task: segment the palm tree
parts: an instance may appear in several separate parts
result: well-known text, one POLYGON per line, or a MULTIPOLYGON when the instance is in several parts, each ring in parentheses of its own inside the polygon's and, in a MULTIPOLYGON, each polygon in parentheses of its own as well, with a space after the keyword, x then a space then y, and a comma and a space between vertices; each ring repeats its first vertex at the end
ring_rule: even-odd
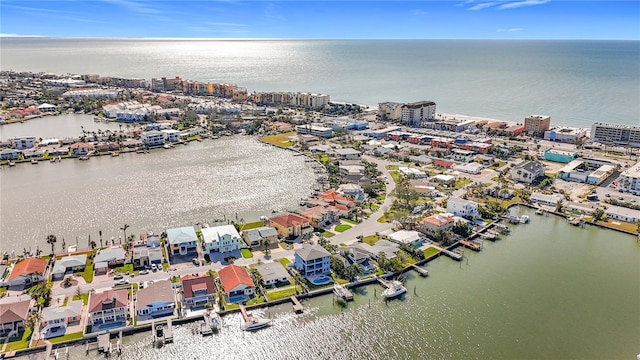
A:
POLYGON ((119 229, 122 230, 124 234, 125 242, 127 238, 126 234, 126 230, 130 227, 128 224, 124 224, 124 226, 119 229))
POLYGON ((53 254, 55 254, 54 246, 57 241, 57 239, 55 235, 48 235, 47 238, 46 242, 51 245, 52 253, 53 254))
POLYGON ((102 231, 103 230, 99 230, 100 244, 101 249, 103 246, 102 231))
POLYGON ((262 244, 265 248, 265 255, 269 255, 269 240, 265 238, 266 239, 262 239, 262 244))

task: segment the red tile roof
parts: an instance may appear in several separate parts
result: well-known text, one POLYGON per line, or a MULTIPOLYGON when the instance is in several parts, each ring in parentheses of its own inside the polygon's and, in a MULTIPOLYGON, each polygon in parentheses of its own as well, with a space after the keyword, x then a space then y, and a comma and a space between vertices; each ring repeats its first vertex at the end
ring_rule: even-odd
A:
POLYGON ((109 289, 99 293, 93 293, 90 297, 89 308, 88 312, 91 313, 103 310, 103 304, 110 303, 115 299, 115 304, 108 308, 115 308, 126 307, 128 304, 128 293, 126 289, 122 289, 116 290, 109 289))
POLYGON ((343 196, 339 193, 335 191, 331 190, 330 190, 317 196, 319 197, 317 198, 327 201, 332 205, 334 205, 338 203, 345 205, 349 207, 353 207, 355 204, 353 201, 343 196))
POLYGON ((299 215, 291 213, 286 213, 288 214, 280 215, 269 219, 273 222, 287 228, 292 227, 298 225, 302 225, 310 223, 307 219, 299 215))
POLYGON ((45 271, 47 265, 47 261, 37 258, 28 258, 16 263, 8 279, 9 281, 19 276, 24 275, 37 273, 38 274, 43 275, 45 271))
POLYGON ((229 292, 239 285, 242 284, 251 287, 255 287, 255 286, 248 272, 245 268, 233 264, 227 266, 219 271, 218 273, 220 281, 225 291, 225 292, 229 292))
POLYGON ((451 161, 444 160, 438 159, 437 159, 432 162, 436 165, 444 167, 450 167, 454 165, 455 164, 451 161))
POLYGON ((420 222, 423 223, 427 222, 437 226, 442 226, 448 223, 449 223, 453 222, 453 218, 443 215, 439 214, 435 214, 425 218, 420 222))
POLYGON ((180 278, 183 285, 184 297, 185 299, 193 297, 193 290, 199 290, 205 288, 207 289, 206 294, 212 294, 216 292, 216 289, 213 277, 207 275, 203 276, 197 276, 187 275, 180 278))

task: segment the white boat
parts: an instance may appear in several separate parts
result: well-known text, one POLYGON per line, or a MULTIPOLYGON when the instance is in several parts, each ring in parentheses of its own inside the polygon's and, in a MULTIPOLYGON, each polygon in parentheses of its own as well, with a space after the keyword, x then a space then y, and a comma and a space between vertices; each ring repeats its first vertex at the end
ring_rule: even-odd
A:
POLYGON ((530 221, 530 217, 527 215, 522 215, 520 219, 520 221, 522 224, 526 224, 530 221))
POLYGON ((260 329, 267 326, 271 325, 271 319, 260 318, 253 315, 247 313, 245 307, 241 305, 240 308, 243 320, 242 327, 241 325, 242 330, 247 331, 251 331, 260 329))
POLYGON ((15 166, 15 162, 9 161, 8 164, 8 166, 12 167, 15 166))
POLYGON ((31 164, 36 164, 37 166, 38 162, 36 159, 35 159, 31 159, 31 164))
POLYGON ((165 149, 170 149, 171 147, 172 146, 168 144, 164 144, 163 147, 165 149))
POLYGON ((400 281, 396 280, 391 280, 393 281, 388 282, 388 287, 382 292, 382 296, 386 299, 392 299, 406 293, 407 290, 400 281))
POLYGON ((542 208, 538 208, 540 209, 536 210, 535 214, 538 215, 543 215, 543 211, 544 212, 542 208))

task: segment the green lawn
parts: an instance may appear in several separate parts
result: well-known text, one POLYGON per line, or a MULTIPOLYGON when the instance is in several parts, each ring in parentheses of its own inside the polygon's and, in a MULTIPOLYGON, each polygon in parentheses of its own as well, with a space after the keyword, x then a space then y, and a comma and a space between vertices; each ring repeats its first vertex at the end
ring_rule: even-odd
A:
POLYGON ((335 234, 329 231, 326 230, 322 232, 322 235, 325 237, 331 237, 335 236, 335 234))
POLYGON ((88 259, 87 263, 83 272, 79 274, 80 276, 84 278, 84 279, 87 284, 92 282, 94 274, 94 266, 93 261, 92 259, 88 259))
POLYGON ((385 215, 381 216, 380 218, 378 218, 377 222, 381 223, 385 223, 387 220, 385 215))
POLYGON ((351 228, 351 225, 344 224, 340 224, 335 227, 335 231, 340 233, 345 231, 351 228))
POLYGON ((83 338, 83 333, 81 332, 75 332, 77 333, 72 333, 63 335, 63 336, 50 339, 49 340, 50 342, 55 343, 72 340, 79 339, 83 338))
POLYGON ((365 237, 362 239, 364 243, 366 243, 370 245, 373 245, 382 238, 378 235, 373 234, 375 235, 370 235, 365 237))
MULTIPOLYGON (((279 299, 286 298, 296 295, 295 287, 292 285, 293 286, 288 286, 284 288, 279 288, 269 291, 266 292, 267 296, 270 301, 279 299)), ((298 287, 298 292, 300 293, 302 292, 302 288, 299 284, 298 287)))
POLYGON ((359 223, 355 221, 350 219, 344 218, 340 218, 340 220, 351 224, 356 225, 359 223))
POLYGON ((253 256, 252 252, 248 249, 241 249, 241 253, 244 259, 245 258, 252 258, 253 256))
POLYGON ((134 271, 133 266, 133 264, 126 264, 122 266, 114 268, 114 272, 118 272, 123 273, 130 272, 130 273, 134 271))
POLYGON ((88 302, 89 293, 82 293, 78 298, 78 295, 73 295, 73 300, 80 300, 80 298, 83 302, 85 306, 86 304, 87 306, 88 302))
POLYGON ((290 132, 273 135, 266 136, 261 138, 262 141, 281 147, 285 147, 285 148, 293 146, 295 142, 290 141, 289 137, 294 135, 297 134, 293 131, 294 132, 290 132))
POLYGON ((250 300, 247 302, 247 306, 264 303, 265 301, 264 297, 260 296, 259 297, 255 297, 250 300))
POLYGON ((423 252, 425 256, 425 258, 427 258, 433 255, 438 253, 439 251, 438 249, 433 247, 426 248, 423 252))
POLYGON ((287 258, 283 258, 279 259, 279 262, 286 268, 287 265, 291 263, 291 261, 287 258))
POLYGON ((240 231, 244 230, 248 230, 261 227, 265 225, 264 224, 262 221, 255 221, 257 222, 246 223, 240 227, 240 231))
MULTIPOLYGON (((28 330, 23 331, 20 338, 14 341, 10 341, 6 346, 5 351, 7 352, 19 350, 27 348, 29 344, 32 331, 30 329, 26 329, 28 330)), ((16 338, 11 338, 14 339, 16 338)))
POLYGON ((348 282, 347 280, 337 277, 336 275, 332 273, 331 275, 334 281, 339 284, 347 284, 348 282))
POLYGON ((371 204, 370 210, 371 209, 373 211, 375 211, 379 209, 381 207, 375 204, 371 204))

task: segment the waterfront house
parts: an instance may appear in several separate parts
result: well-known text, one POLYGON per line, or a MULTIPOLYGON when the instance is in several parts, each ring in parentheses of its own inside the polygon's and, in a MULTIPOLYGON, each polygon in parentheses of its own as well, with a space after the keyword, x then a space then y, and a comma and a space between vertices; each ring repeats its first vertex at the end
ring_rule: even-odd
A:
POLYGON ((408 178, 422 178, 426 177, 426 173, 425 172, 413 167, 404 167, 400 166, 402 167, 398 167, 398 171, 408 178))
POLYGON ((159 236, 155 235, 147 236, 147 234, 143 234, 143 242, 134 245, 132 252, 132 262, 135 269, 149 267, 152 264, 161 265, 163 262, 163 256, 159 236))
POLYGON ((395 232, 388 235, 389 239, 400 244, 410 244, 415 246, 419 246, 426 240, 423 235, 423 234, 417 231, 409 230, 400 230, 395 232))
POLYGON ((45 103, 43 103, 37 107, 38 110, 43 113, 55 112, 56 110, 56 106, 51 104, 45 103))
POLYGON ((94 257, 94 273, 98 275, 106 273, 105 269, 111 268, 123 265, 125 261, 126 254, 123 248, 119 246, 99 250, 94 257))
POLYGON ((619 206, 608 205, 607 209, 605 209, 605 213, 607 218, 624 222, 635 224, 640 220, 640 210, 636 210, 619 206))
POLYGON ((14 160, 19 158, 21 152, 16 149, 5 149, 1 151, 0 152, 0 160, 14 160))
POLYGON ((27 136, 25 137, 16 137, 12 139, 11 138, 12 145, 13 143, 13 148, 20 150, 32 148, 35 146, 36 141, 36 137, 34 136, 27 136))
POLYGON ((320 245, 303 245, 302 248, 295 250, 295 254, 294 267, 305 277, 330 274, 331 273, 330 262, 330 253, 320 245))
POLYGON ((140 133, 140 139, 143 143, 149 147, 155 147, 163 145, 165 140, 165 135, 162 131, 153 130, 152 131, 148 131, 140 133))
POLYGON ((310 223, 309 220, 302 216, 295 214, 291 213, 287 213, 281 215, 275 216, 269 219, 269 224, 277 230, 280 235, 284 237, 293 236, 298 236, 306 234, 312 232, 313 228, 310 223))
POLYGON ((436 214, 423 218, 419 223, 422 232, 429 235, 434 236, 438 230, 446 231, 450 229, 453 225, 454 221, 453 217, 446 214, 436 214))
POLYGON ((533 192, 530 197, 531 202, 549 206, 555 206, 559 203, 563 202, 564 198, 558 194, 548 194, 533 192))
POLYGON ((213 277, 208 275, 197 276, 189 275, 181 277, 182 289, 183 287, 182 299, 184 306, 190 309, 200 308, 205 306, 215 304, 216 296, 216 286, 213 277))
POLYGON ((319 229, 330 225, 335 222, 339 221, 339 215, 338 211, 334 206, 326 205, 320 205, 316 206, 302 210, 301 215, 306 218, 309 222, 314 228, 319 229))
MULTIPOLYGON (((361 270, 363 275, 367 275, 371 273, 375 270, 375 267, 371 261, 370 257, 371 253, 370 251, 366 250, 361 246, 362 244, 356 244, 356 245, 345 247, 341 247, 340 250, 343 255, 346 259, 349 265, 357 265, 361 270)), ((367 244, 363 244, 365 245, 370 246, 367 244)))
POLYGON ((485 167, 481 164, 476 162, 468 162, 470 163, 465 163, 460 165, 456 165, 453 169, 456 171, 472 174, 480 174, 482 169, 485 167))
POLYGON ((519 182, 530 184, 534 183, 537 179, 543 177, 545 168, 544 164, 540 162, 536 161, 530 161, 519 164, 511 169, 511 176, 514 181, 519 182))
POLYGON ((10 337, 25 329, 25 325, 26 321, 29 316, 32 300, 29 295, 23 294, 25 295, 11 296, 6 296, 0 299, 0 338, 10 337))
POLYGON ((161 280, 155 282, 140 290, 137 293, 135 305, 136 310, 137 320, 141 321, 160 318, 169 316, 173 316, 176 308, 176 301, 173 290, 171 281, 167 280, 161 280))
POLYGON ((238 250, 243 247, 244 243, 234 225, 222 225, 224 226, 219 226, 204 228, 201 230, 204 243, 204 250, 209 253, 215 252, 224 253, 238 250))
POLYGON ((125 326, 129 315, 129 301, 127 289, 107 289, 100 292, 96 292, 90 293, 88 301, 87 319, 88 333, 91 333, 125 326))
POLYGON ((72 273, 82 271, 85 269, 87 258, 87 254, 81 254, 79 255, 67 256, 56 260, 52 272, 52 276, 53 280, 62 280, 67 273, 72 273))
POLYGON ((479 217, 478 208, 478 203, 473 201, 464 199, 457 197, 452 197, 447 200, 447 212, 459 216, 467 218, 475 218, 479 217))
POLYGON ((26 288, 45 280, 45 274, 47 266, 47 261, 39 258, 30 257, 20 261, 15 264, 6 282, 9 287, 21 287, 26 288))
POLYGON ((253 296, 255 287, 254 283, 247 270, 243 267, 231 264, 225 267, 218 272, 220 282, 225 293, 228 303, 240 303, 248 300, 253 296))
POLYGON ((349 182, 358 183, 367 183, 365 176, 365 170, 364 166, 360 165, 339 165, 339 173, 342 179, 349 182))
POLYGON ((172 129, 164 129, 166 130, 161 130, 164 135, 164 138, 165 142, 175 143, 179 141, 179 137, 180 131, 172 129))
POLYGON ((75 300, 73 301, 69 301, 65 306, 51 307, 47 307, 42 310, 42 317, 40 325, 40 332, 43 339, 48 339, 64 335, 68 326, 80 325, 83 308, 83 300, 75 300))
POLYGON ((275 286, 279 284, 289 283, 289 274, 280 262, 272 262, 263 264, 255 265, 255 268, 259 273, 262 279, 263 286, 275 286))
POLYGON ((186 255, 191 252, 195 253, 197 246, 197 241, 198 239, 194 228, 190 226, 186 226, 188 227, 173 228, 166 231, 169 243, 169 250, 172 255, 178 254, 182 255, 186 255))
POLYGON ((271 227, 261 227, 242 231, 242 236, 245 241, 249 246, 254 247, 258 247, 262 246, 263 240, 267 240, 270 245, 276 244, 278 240, 278 232, 275 228, 271 227))
POLYGON ((79 143, 75 143, 70 146, 72 156, 85 156, 89 154, 89 152, 90 152, 94 150, 94 146, 92 144, 84 142, 77 142, 79 143))

